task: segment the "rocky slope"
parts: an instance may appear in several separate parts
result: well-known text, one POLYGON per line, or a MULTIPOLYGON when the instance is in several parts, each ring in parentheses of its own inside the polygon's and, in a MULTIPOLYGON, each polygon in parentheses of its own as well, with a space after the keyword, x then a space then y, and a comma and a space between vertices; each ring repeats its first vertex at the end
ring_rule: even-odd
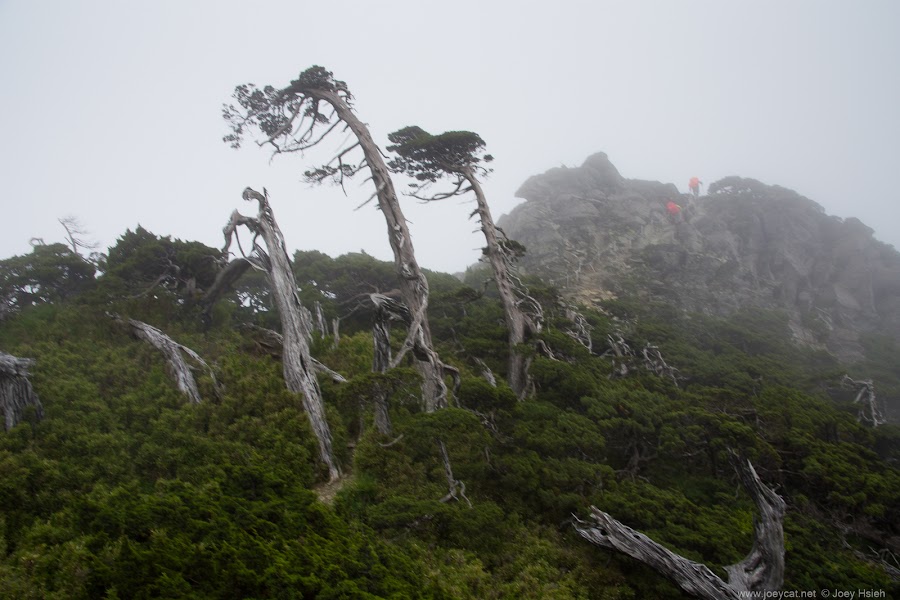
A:
POLYGON ((788 189, 733 176, 709 185, 708 194, 696 200, 679 193, 675 185, 623 178, 604 153, 592 155, 579 168, 555 168, 527 180, 516 195, 528 200, 500 220, 500 226, 528 249, 522 269, 542 276, 576 299, 588 304, 625 293, 673 303, 687 310, 723 315, 748 306, 787 310, 795 337, 806 344, 826 348, 844 361, 862 358, 861 336, 870 333, 886 334, 900 340, 900 252, 874 239, 872 230, 853 217, 845 220, 826 215, 822 206, 788 189), (669 199, 681 204, 685 210, 675 219, 664 208, 669 199))

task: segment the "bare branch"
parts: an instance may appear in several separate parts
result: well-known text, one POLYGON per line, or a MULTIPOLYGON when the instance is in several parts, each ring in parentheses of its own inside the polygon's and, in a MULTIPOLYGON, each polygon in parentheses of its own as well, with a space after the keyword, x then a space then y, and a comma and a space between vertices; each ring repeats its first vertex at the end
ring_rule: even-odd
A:
POLYGON ((284 239, 268 200, 265 188, 262 194, 248 187, 243 192, 244 201, 258 201, 259 211, 256 219, 247 218, 234 211, 228 224, 223 231, 226 238, 226 252, 236 227, 242 223, 264 239, 268 253, 254 242, 254 262, 265 270, 282 325, 282 365, 286 386, 290 392, 301 394, 303 405, 319 447, 321 459, 328 469, 330 481, 340 478, 340 470, 333 453, 331 432, 325 416, 324 405, 318 383, 313 373, 315 364, 309 352, 308 340, 311 336, 311 323, 304 313, 305 309, 300 302, 284 239))
POLYGON ((200 365, 204 367, 212 380, 215 387, 218 391, 218 385, 213 371, 205 361, 193 350, 176 342, 160 330, 146 323, 133 319, 122 318, 117 315, 111 315, 116 321, 129 327, 132 334, 136 337, 146 342, 162 353, 166 361, 167 369, 174 380, 179 390, 194 404, 199 404, 202 400, 191 369, 182 355, 183 353, 200 365))
POLYGON ((783 584, 784 570, 784 545, 783 522, 785 507, 784 501, 761 481, 749 461, 735 457, 733 461, 740 478, 760 513, 754 524, 754 541, 752 549, 745 559, 724 569, 729 574, 727 583, 717 576, 706 566, 689 560, 671 551, 644 535, 628 527, 595 507, 591 507, 592 525, 576 518, 575 530, 585 539, 602 547, 616 550, 644 563, 676 583, 687 593, 706 600, 736 599, 744 597, 741 592, 762 592, 779 590, 783 584))

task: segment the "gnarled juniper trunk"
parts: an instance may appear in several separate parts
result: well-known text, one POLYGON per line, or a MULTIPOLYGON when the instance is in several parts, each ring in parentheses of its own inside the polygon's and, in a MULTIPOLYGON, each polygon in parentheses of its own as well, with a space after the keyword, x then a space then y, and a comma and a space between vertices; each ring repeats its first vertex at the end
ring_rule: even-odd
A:
POLYGON ((340 477, 340 470, 333 453, 331 432, 326 419, 324 406, 307 340, 311 338, 311 323, 297 295, 297 288, 284 240, 266 196, 246 187, 243 196, 246 201, 256 200, 260 204, 257 218, 246 217, 235 211, 224 231, 226 239, 225 252, 229 249, 232 236, 239 225, 245 225, 258 236, 262 237, 268 249, 268 253, 254 242, 254 254, 248 258, 255 267, 266 272, 282 326, 282 358, 283 372, 287 388, 292 392, 301 394, 304 408, 319 446, 321 459, 328 469, 331 481, 340 477))
POLYGON ((676 554, 644 535, 628 527, 595 507, 591 507, 592 525, 579 520, 575 528, 582 537, 599 546, 616 550, 642 562, 676 583, 688 593, 706 600, 736 600, 743 597, 740 592, 763 592, 780 590, 784 577, 784 543, 783 522, 785 502, 760 480, 753 467, 747 460, 733 457, 733 463, 746 490, 756 504, 759 514, 754 523, 754 540, 752 549, 745 559, 738 563, 724 568, 728 574, 727 584, 707 567, 676 554))
POLYGON ((8 431, 17 425, 22 419, 29 406, 34 408, 35 417, 39 420, 43 418, 43 407, 28 378, 28 370, 35 362, 31 359, 18 358, 0 351, 0 410, 4 417, 5 430, 8 431))
POLYGON ((521 309, 520 304, 519 291, 511 276, 512 262, 501 242, 500 235, 494 222, 485 196, 478 180, 470 168, 460 173, 466 178, 476 197, 477 211, 486 243, 485 253, 490 264, 504 311, 504 316, 508 332, 509 357, 507 379, 512 389, 519 398, 525 397, 530 389, 528 371, 529 361, 520 350, 519 345, 524 343, 528 336, 539 332, 539 325, 532 316, 521 309))
POLYGON ((400 206, 394 186, 380 150, 374 142, 368 129, 356 116, 350 108, 336 92, 315 93, 333 106, 340 120, 345 121, 358 140, 376 188, 379 207, 386 221, 390 243, 393 251, 395 264, 400 280, 400 289, 404 303, 410 311, 411 322, 406 341, 392 364, 396 365, 407 350, 411 350, 416 360, 416 365, 423 377, 423 393, 426 411, 430 412, 446 406, 448 392, 444 379, 443 365, 433 345, 427 314, 429 291, 427 279, 417 263, 410 233, 400 206))
POLYGON ((198 387, 192 371, 182 354, 183 353, 205 368, 215 384, 216 382, 214 374, 208 364, 193 350, 176 342, 170 337, 158 329, 146 323, 133 319, 124 319, 117 316, 113 316, 118 322, 128 327, 131 333, 139 339, 148 343, 162 354, 166 361, 167 371, 175 381, 178 388, 193 404, 198 404, 202 401, 198 387))
MULTIPOLYGON (((392 318, 392 313, 389 307, 394 302, 382 294, 370 294, 370 299, 376 308, 373 326, 373 339, 374 353, 372 370, 376 373, 384 373, 389 369, 391 361, 390 334, 390 322, 392 318)), ((387 403, 387 390, 379 388, 375 391, 374 402, 374 409, 375 425, 379 432, 385 435, 391 435, 392 429, 387 403)), ((400 318, 400 315, 394 314, 393 319, 400 318)))
POLYGON ((344 177, 351 177, 362 170, 368 170, 375 189, 374 195, 386 222, 403 301, 412 314, 407 337, 390 366, 396 366, 408 351, 412 352, 423 378, 423 397, 425 410, 429 412, 447 405, 448 391, 444 379, 445 367, 434 349, 426 314, 429 292, 428 283, 417 262, 410 233, 385 162, 367 127, 354 113, 350 106, 351 95, 345 83, 334 79, 332 73, 315 65, 303 72, 284 89, 276 90, 270 86, 260 89, 249 85, 236 87, 235 96, 241 108, 227 107, 223 116, 232 124, 233 133, 224 139, 238 147, 246 129, 251 126, 259 128, 267 138, 262 144, 270 144, 279 152, 301 152, 317 145, 343 122, 357 141, 337 153, 329 164, 307 173, 308 178, 316 182, 333 177, 342 183, 344 177), (354 164, 343 162, 348 153, 358 148, 363 152, 363 160, 354 164), (330 115, 319 110, 322 105, 328 105, 333 111, 330 115))

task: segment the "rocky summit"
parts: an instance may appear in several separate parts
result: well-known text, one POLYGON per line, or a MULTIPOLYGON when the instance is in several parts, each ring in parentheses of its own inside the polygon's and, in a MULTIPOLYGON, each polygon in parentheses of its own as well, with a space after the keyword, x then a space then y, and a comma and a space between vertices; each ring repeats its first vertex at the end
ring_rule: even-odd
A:
POLYGON ((523 271, 546 278, 569 296, 588 305, 625 295, 670 303, 687 311, 724 315, 749 307, 786 310, 795 338, 806 345, 826 349, 843 361, 852 362, 863 357, 862 335, 877 334, 900 339, 900 252, 873 238, 873 230, 854 218, 843 219, 827 215, 821 205, 788 189, 741 177, 728 177, 709 185, 708 194, 696 198, 679 192, 675 185, 623 178, 604 153, 597 153, 576 168, 555 168, 527 180, 516 194, 527 201, 499 220, 507 235, 528 248, 522 263, 523 271), (681 206, 681 212, 672 216, 666 206, 670 200, 681 206))

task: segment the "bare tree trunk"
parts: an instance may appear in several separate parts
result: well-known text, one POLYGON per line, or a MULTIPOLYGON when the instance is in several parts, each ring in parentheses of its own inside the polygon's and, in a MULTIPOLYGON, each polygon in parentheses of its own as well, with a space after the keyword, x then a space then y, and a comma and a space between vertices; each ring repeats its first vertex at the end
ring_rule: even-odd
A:
POLYGON ((373 140, 367 126, 360 121, 340 95, 334 90, 319 89, 302 91, 331 104, 339 119, 347 125, 356 137, 362 150, 375 187, 378 204, 387 224, 389 241, 393 251, 395 264, 400 280, 400 289, 404 303, 412 314, 407 337, 391 366, 398 364, 407 351, 412 350, 419 370, 423 377, 423 394, 425 409, 428 413, 448 405, 448 392, 444 379, 443 363, 434 349, 426 313, 428 304, 429 289, 427 280, 416 261, 413 243, 390 176, 380 150, 373 140))
POLYGON ((332 318, 332 333, 333 337, 332 344, 332 348, 337 348, 339 344, 339 338, 340 340, 339 332, 339 328, 340 318, 332 318))
POLYGON ((315 313, 315 326, 316 330, 320 333, 320 338, 324 340, 327 334, 327 329, 324 315, 321 303, 317 300, 314 305, 315 313))
POLYGON ((724 569, 729 574, 727 583, 717 576, 706 566, 689 560, 672 552, 646 536, 626 526, 609 515, 592 506, 590 515, 595 522, 590 526, 579 520, 576 529, 581 536, 594 544, 621 552, 644 563, 676 583, 686 592, 704 600, 736 600, 744 597, 741 592, 762 592, 779 590, 783 584, 784 570, 784 545, 783 520, 785 509, 784 501, 761 481, 749 461, 735 458, 734 463, 743 484, 754 501, 760 513, 754 524, 754 541, 752 549, 745 559, 724 569))
POLYGON ((872 380, 855 380, 845 374, 841 381, 842 385, 855 387, 858 391, 853 403, 860 404, 860 408, 858 414, 858 422, 865 422, 874 427, 884 424, 886 420, 883 416, 878 406, 876 398, 874 384, 872 380))
POLYGON ((754 542, 750 553, 739 563, 726 567, 729 585, 739 591, 772 591, 780 589, 783 583, 785 566, 784 557, 785 552, 784 543, 783 520, 786 507, 783 499, 761 481, 751 463, 746 460, 732 457, 743 485, 755 503, 760 514, 754 519, 754 542))
MULTIPOLYGON (((373 294, 369 296, 376 305, 375 319, 373 326, 373 343, 374 347, 373 372, 382 374, 388 370, 391 362, 390 333, 390 318, 386 310, 377 300, 379 295, 373 294)), ((374 402, 374 414, 376 427, 380 433, 388 436, 392 435, 392 427, 389 415, 387 401, 387 390, 380 387, 375 391, 374 402)))
MULTIPOLYGON (((276 358, 281 359, 283 355, 283 336, 278 332, 252 324, 246 323, 241 325, 241 329, 245 329, 254 335, 254 339, 258 346, 272 356, 276 358)), ((337 383, 346 383, 347 379, 339 373, 331 369, 312 356, 311 361, 313 367, 316 372, 325 375, 337 383)))
POLYGON ((469 167, 460 173, 468 182, 476 196, 477 208, 482 230, 486 241, 486 255, 490 264, 504 311, 504 316, 508 332, 509 357, 507 378, 511 388, 519 398, 523 398, 530 387, 527 370, 529 362, 517 346, 526 342, 526 337, 539 332, 539 324, 520 307, 520 302, 526 299, 517 297, 521 294, 517 289, 510 272, 512 266, 508 251, 502 247, 500 234, 494 222, 485 196, 478 180, 469 167))
POLYGON ((221 297, 225 293, 230 289, 251 266, 250 262, 242 256, 229 262, 223 269, 219 271, 213 284, 205 293, 201 300, 201 305, 204 307, 203 314, 208 315, 214 305, 221 297))
POLYGON ((38 420, 43 419, 43 407, 28 378, 28 370, 34 363, 33 359, 18 358, 0 351, 0 413, 3 414, 6 432, 21 422, 27 407, 33 406, 35 410, 35 415, 38 420))
POLYGON ((330 481, 339 478, 341 473, 332 449, 332 437, 325 415, 324 405, 316 377, 307 341, 311 336, 311 323, 305 315, 297 293, 297 288, 284 240, 266 196, 246 187, 243 196, 245 200, 257 200, 260 208, 257 219, 245 217, 234 211, 224 231, 226 238, 226 253, 237 226, 245 225, 257 235, 262 237, 268 249, 268 254, 254 242, 253 265, 266 271, 282 324, 283 346, 282 362, 285 381, 288 389, 292 392, 301 394, 304 408, 319 445, 320 457, 328 468, 330 481))
POLYGON ((587 349, 589 353, 593 353, 592 344, 593 344, 589 324, 585 318, 575 307, 569 306, 565 312, 567 318, 572 322, 574 329, 568 330, 565 333, 587 349))
POLYGON ((472 508, 472 503, 465 494, 466 487, 464 483, 454 477, 450 460, 446 447, 443 440, 437 439, 438 445, 441 452, 441 456, 449 489, 448 494, 438 501, 445 503, 452 499, 458 501, 460 500, 460 497, 465 500, 469 507, 472 508))
POLYGON ((192 370, 183 357, 182 352, 206 369, 213 381, 217 385, 213 371, 205 361, 193 350, 176 342, 160 330, 146 323, 133 319, 124 319, 117 316, 113 316, 117 321, 129 327, 132 334, 136 337, 148 343, 162 353, 166 361, 168 372, 175 381, 178 388, 194 404, 199 404, 202 400, 192 370))

